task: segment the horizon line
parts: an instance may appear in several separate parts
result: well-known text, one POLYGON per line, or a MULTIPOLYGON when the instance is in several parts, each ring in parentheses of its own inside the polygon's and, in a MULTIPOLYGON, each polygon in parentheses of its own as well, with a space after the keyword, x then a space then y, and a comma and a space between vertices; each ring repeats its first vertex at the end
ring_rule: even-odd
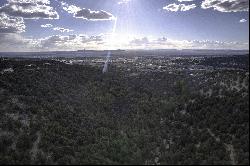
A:
POLYGON ((0 51, 0 53, 38 53, 55 52, 77 52, 94 51, 98 52, 109 51, 161 51, 171 51, 169 50, 176 51, 192 51, 190 50, 197 51, 245 51, 249 52, 249 49, 205 49, 199 48, 201 49, 106 49, 102 50, 94 49, 75 50, 56 50, 40 51, 0 51))

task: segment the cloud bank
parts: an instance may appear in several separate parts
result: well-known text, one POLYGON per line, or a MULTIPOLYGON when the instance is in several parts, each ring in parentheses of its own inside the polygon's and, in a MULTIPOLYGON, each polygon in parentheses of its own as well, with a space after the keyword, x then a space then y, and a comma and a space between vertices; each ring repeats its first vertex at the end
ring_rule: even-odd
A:
MULTIPOLYGON (((54 35, 38 39, 26 38, 20 35, 15 33, 11 34, 0 33, 0 50, 3 51, 40 51, 72 51, 84 49, 105 50, 110 49, 110 34, 103 35, 90 36, 82 34, 60 35, 54 35)), ((221 41, 199 40, 177 40, 169 39, 165 37, 158 38, 146 37, 135 37, 125 40, 121 40, 127 37, 124 37, 116 34, 114 38, 122 39, 120 40, 115 40, 112 44, 112 49, 234 49, 239 50, 244 49, 248 50, 249 46, 249 42, 233 42, 221 41)))

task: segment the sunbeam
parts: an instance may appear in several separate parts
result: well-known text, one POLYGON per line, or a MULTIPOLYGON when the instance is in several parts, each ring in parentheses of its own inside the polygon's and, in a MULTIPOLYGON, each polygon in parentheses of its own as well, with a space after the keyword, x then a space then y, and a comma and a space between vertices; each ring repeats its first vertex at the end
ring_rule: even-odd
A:
POLYGON ((110 49, 108 51, 105 63, 103 69, 103 71, 101 72, 106 73, 108 70, 108 65, 110 60, 111 52, 110 50, 113 49, 113 42, 111 41, 113 41, 116 30, 117 24, 117 18, 116 16, 114 23, 111 35, 111 39, 109 43, 110 49))

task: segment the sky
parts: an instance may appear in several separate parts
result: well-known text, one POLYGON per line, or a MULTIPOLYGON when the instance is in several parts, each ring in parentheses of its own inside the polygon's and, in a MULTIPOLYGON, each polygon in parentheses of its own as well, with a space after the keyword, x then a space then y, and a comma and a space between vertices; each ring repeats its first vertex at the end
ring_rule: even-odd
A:
POLYGON ((118 49, 234 49, 238 50, 243 49, 248 49, 249 45, 249 0, 0 0, 0 52, 17 51, 66 51, 88 49, 95 50, 118 49))

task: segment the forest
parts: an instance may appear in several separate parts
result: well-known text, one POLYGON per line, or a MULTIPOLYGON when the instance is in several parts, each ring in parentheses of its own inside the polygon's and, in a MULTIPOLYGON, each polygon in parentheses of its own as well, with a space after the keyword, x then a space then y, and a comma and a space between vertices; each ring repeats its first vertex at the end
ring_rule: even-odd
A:
POLYGON ((127 65, 110 64, 108 73, 102 73, 102 66, 85 64, 67 64, 54 59, 0 58, 0 164, 103 164, 135 164, 139 165, 150 164, 217 164, 222 165, 233 164, 249 165, 249 56, 248 56, 213 57, 200 60, 188 58, 176 59, 168 59, 173 64, 171 69, 167 68, 161 71, 150 68, 150 70, 143 70, 136 65, 138 61, 145 64, 149 61, 154 65, 164 65, 165 61, 150 57, 144 57, 127 65), (183 70, 192 66, 204 67, 205 70, 199 69, 183 70))

